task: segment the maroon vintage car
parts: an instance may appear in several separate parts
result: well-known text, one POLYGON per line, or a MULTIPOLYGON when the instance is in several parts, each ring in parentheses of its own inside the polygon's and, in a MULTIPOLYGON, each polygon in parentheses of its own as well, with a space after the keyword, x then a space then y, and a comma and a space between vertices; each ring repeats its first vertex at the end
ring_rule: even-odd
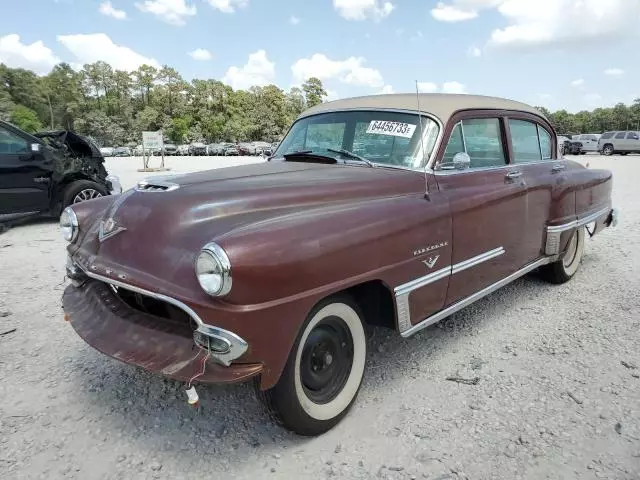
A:
POLYGON ((86 342, 108 356, 184 382, 237 382, 254 379, 260 397, 274 418, 286 427, 303 435, 320 434, 339 422, 354 401, 363 377, 366 356, 365 325, 383 326, 409 336, 535 269, 555 284, 565 282, 575 274, 582 258, 586 231, 591 235, 615 223, 617 215, 611 204, 612 174, 560 158, 554 129, 539 111, 525 104, 498 98, 464 95, 411 95, 397 94, 354 98, 321 104, 301 114, 268 162, 183 175, 152 178, 118 196, 97 199, 68 208, 61 217, 62 233, 69 242, 67 272, 72 281, 62 296, 67 320, 86 342))

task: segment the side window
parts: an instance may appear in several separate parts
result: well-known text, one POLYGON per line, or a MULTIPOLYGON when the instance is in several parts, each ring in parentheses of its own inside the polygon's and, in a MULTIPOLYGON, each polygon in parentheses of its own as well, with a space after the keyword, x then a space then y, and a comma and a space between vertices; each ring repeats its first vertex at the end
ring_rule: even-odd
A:
POLYGON ((614 138, 619 139, 624 139, 626 134, 626 132, 620 132, 614 136, 616 137, 614 138))
POLYGON ((463 140, 461 123, 457 123, 451 134, 450 139, 446 147, 443 160, 443 163, 449 164, 453 162, 453 157, 458 153, 465 152, 464 140, 463 140))
POLYGON ((28 145, 26 141, 21 136, 16 135, 11 132, 0 127, 0 154, 16 154, 27 153, 28 149, 28 145))
POLYGON ((470 168, 482 168, 498 166, 503 166, 507 163, 504 155, 500 125, 498 118, 491 118, 489 119, 471 119, 462 121, 462 132, 467 153, 471 159, 470 168))
POLYGON ((613 137, 614 133, 615 132, 607 132, 602 135, 601 139, 609 139, 613 137))
POLYGON ((497 118, 489 118, 487 119, 472 119, 464 120, 455 126, 445 150, 443 164, 451 164, 456 153, 465 152, 470 156, 470 164, 469 168, 483 168, 500 166, 504 166, 506 162, 502 141, 500 123, 497 118))
POLYGON ((540 148, 542 155, 542 160, 552 159, 552 147, 551 136, 548 131, 539 125, 537 125, 540 148))
POLYGON ((637 132, 629 132, 626 138, 629 139, 637 140, 640 138, 637 132))
MULTIPOLYGON (((538 129, 536 124, 528 121, 509 119, 509 126, 514 155, 513 159, 514 163, 524 163, 542 161, 541 147, 538 136, 538 129)), ((548 152, 548 159, 551 155, 550 148, 550 137, 546 140, 549 145, 548 152)))

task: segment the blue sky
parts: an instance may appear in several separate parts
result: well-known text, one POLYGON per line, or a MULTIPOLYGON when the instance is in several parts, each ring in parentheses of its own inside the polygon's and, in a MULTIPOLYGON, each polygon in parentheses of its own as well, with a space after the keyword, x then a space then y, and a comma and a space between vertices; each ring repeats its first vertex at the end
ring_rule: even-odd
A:
POLYGON ((186 78, 217 78, 242 89, 251 84, 274 83, 287 90, 310 74, 321 77, 332 98, 375 93, 413 91, 417 79, 423 91, 448 91, 503 96, 554 109, 565 108, 571 111, 612 105, 620 101, 627 103, 640 96, 640 57, 639 50, 640 0, 449 0, 444 2, 421 0, 135 0, 12 0, 2 7, 5 20, 0 28, 0 62, 45 73, 59 60, 76 66, 102 59, 121 69, 134 69, 142 62, 173 65, 186 78))

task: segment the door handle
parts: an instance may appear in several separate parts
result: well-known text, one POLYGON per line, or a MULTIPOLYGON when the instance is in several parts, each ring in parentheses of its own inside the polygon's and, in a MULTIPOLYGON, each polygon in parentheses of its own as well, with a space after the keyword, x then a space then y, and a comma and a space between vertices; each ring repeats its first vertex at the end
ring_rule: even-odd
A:
POLYGON ((566 166, 562 164, 554 164, 552 168, 552 173, 556 173, 565 170, 566 166))
POLYGON ((522 174, 520 171, 510 171, 512 172, 508 172, 505 176, 506 179, 511 180, 519 178, 523 175, 522 174))

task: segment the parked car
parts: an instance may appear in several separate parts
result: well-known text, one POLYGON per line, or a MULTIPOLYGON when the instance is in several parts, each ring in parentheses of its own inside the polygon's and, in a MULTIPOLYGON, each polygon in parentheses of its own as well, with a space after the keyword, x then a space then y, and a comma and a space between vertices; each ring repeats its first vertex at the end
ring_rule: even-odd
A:
POLYGON ((110 157, 114 155, 114 148, 112 147, 101 147, 99 150, 102 156, 105 157, 110 157))
POLYGON ((113 150, 113 156, 116 157, 126 157, 131 156, 132 153, 130 148, 128 147, 118 147, 113 150))
POLYGON ((189 145, 187 144, 182 144, 177 147, 177 155, 184 156, 188 156, 189 154, 189 145))
POLYGON ((250 143, 239 143, 237 146, 238 154, 244 156, 249 156, 256 155, 256 147, 250 143))
POLYGON ((223 155, 226 156, 237 156, 240 154, 238 149, 236 145, 234 144, 226 144, 224 147, 224 151, 223 155))
POLYGON ((600 137, 597 149, 599 153, 609 156, 615 154, 627 155, 629 153, 640 153, 640 134, 636 131, 617 131, 613 132, 606 132, 600 137))
POLYGON ((570 152, 571 140, 570 138, 566 136, 558 135, 557 140, 559 151, 561 155, 564 155, 570 152))
POLYGON ((600 134, 581 134, 579 135, 574 135, 572 138, 572 150, 577 154, 585 154, 591 152, 598 152, 598 141, 600 137, 600 134), (575 152, 576 149, 579 149, 579 152, 575 152))
POLYGON ((207 146, 207 155, 214 156, 223 155, 223 147, 219 144, 211 144, 207 146))
POLYGON ((195 142, 189 145, 189 155, 198 156, 202 156, 207 155, 207 147, 204 143, 200 142, 195 142))
POLYGON ((612 173, 558 157, 555 131, 535 107, 508 100, 470 95, 420 94, 418 112, 415 94, 355 97, 323 103, 300 114, 269 162, 149 179, 122 195, 117 202, 107 198, 69 208, 62 216, 63 228, 68 228, 68 217, 79 219, 71 230, 67 274, 73 281, 64 291, 62 302, 66 317, 79 336, 104 354, 184 382, 225 383, 253 380, 260 397, 280 424, 302 435, 318 435, 336 425, 354 402, 364 374, 367 355, 366 324, 386 327, 407 338, 535 269, 553 284, 569 281, 578 270, 583 254, 586 224, 593 235, 617 222, 617 211, 612 208, 612 173), (350 151, 357 141, 379 146, 375 163, 350 151), (309 149, 309 142, 322 138, 324 147, 309 149))
POLYGON ((32 135, 6 122, 0 121, 0 221, 8 221, 27 216, 39 214, 58 216, 64 207, 84 201, 121 192, 120 182, 116 176, 108 175, 104 165, 104 158, 95 144, 86 138, 69 131, 53 131, 43 132, 32 135))
POLYGON ((160 155, 164 154, 166 156, 174 156, 178 154, 178 149, 177 145, 170 143, 164 143, 162 149, 160 153, 160 155))

